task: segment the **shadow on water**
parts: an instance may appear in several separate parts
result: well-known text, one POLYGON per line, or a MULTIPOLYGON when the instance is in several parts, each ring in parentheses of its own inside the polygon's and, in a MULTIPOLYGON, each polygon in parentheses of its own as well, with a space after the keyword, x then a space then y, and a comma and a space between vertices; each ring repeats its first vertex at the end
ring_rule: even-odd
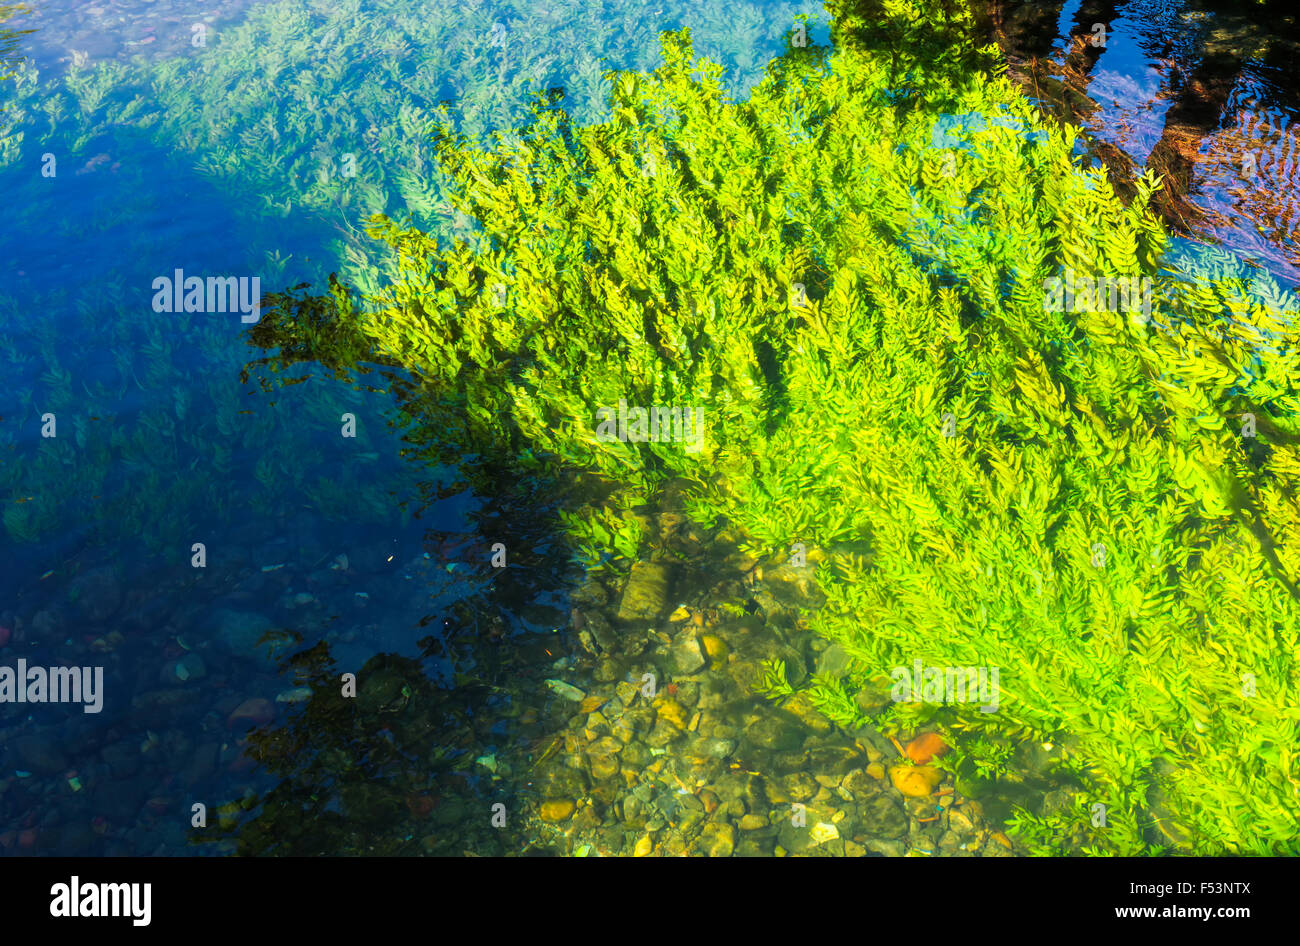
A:
MULTIPOLYGON (((469 480, 428 479, 420 484, 423 510, 465 491, 492 498, 470 513, 475 535, 425 532, 426 558, 458 580, 477 577, 485 590, 446 608, 406 617, 425 630, 414 653, 373 647, 363 667, 337 658, 337 646, 324 639, 281 662, 281 672, 294 686, 295 704, 283 722, 271 725, 252 712, 244 752, 249 765, 260 764, 278 783, 264 794, 251 792, 217 807, 192 842, 240 854, 472 854, 490 857, 529 849, 520 811, 530 803, 527 781, 533 746, 549 744, 538 725, 551 699, 542 680, 563 657, 564 640, 554 632, 566 622, 564 586, 573 579, 569 550, 556 540, 555 507, 566 487, 561 482, 471 463, 469 480), (536 704, 525 724, 517 722, 529 703, 536 704)), ((337 318, 335 305, 348 305, 348 293, 331 277, 332 294, 312 297, 294 290, 268 296, 263 320, 250 330, 249 344, 274 352, 245 366, 243 380, 255 379, 267 393, 299 381, 292 369, 306 362, 320 364, 338 380, 395 395, 405 418, 428 416, 421 391, 390 366, 361 363, 367 346, 337 318)), ((430 432, 415 421, 402 435, 417 462, 430 432)), ((302 635, 288 632, 286 643, 301 644, 302 635)))

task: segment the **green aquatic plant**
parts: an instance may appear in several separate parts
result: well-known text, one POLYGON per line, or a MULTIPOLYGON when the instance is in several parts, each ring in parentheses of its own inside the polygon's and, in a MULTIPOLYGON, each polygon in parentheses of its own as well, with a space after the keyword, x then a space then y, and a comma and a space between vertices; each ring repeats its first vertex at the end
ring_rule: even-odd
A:
POLYGON ((787 680, 785 661, 774 658, 767 658, 760 663, 761 676, 754 687, 755 691, 763 695, 770 700, 780 700, 790 697, 795 693, 795 689, 787 680))
POLYGON ((586 506, 580 511, 559 510, 557 514, 568 535, 576 543, 578 560, 590 571, 601 570, 609 564, 606 560, 610 552, 621 558, 624 567, 636 561, 645 539, 646 530, 640 518, 631 512, 630 505, 640 500, 618 494, 607 504, 586 506))
MULTIPOLYGON (((471 144, 439 111, 434 143, 458 209, 482 224, 477 240, 447 240, 380 218, 370 229, 392 249, 398 278, 348 311, 379 357, 406 366, 428 391, 434 453, 446 461, 526 456, 597 473, 650 496, 669 476, 695 484, 687 509, 701 523, 724 517, 754 543, 784 549, 793 536, 821 548, 850 547, 816 569, 827 603, 808 623, 853 658, 838 678, 814 680, 809 695, 848 726, 866 718, 847 696, 896 666, 983 667, 1001 670, 996 707, 955 700, 891 703, 886 716, 899 729, 941 715, 956 738, 994 734, 1020 742, 1068 733, 1084 799, 1108 806, 1106 826, 1091 825, 1080 806, 1030 816, 1059 850, 1142 852, 1166 842, 1152 835, 1148 796, 1157 780, 1188 851, 1278 853, 1299 841, 1300 763, 1296 758, 1297 611, 1292 589, 1300 573, 1300 455, 1294 442, 1300 383, 1294 297, 1278 289, 1243 305, 1235 288, 1166 266, 1167 239, 1147 207, 1158 181, 1146 177, 1125 206, 1102 172, 1079 164, 1073 128, 1046 127, 1011 83, 975 65, 987 54, 969 42, 938 54, 930 37, 959 35, 970 23, 915 3, 889 2, 836 10, 836 50, 791 47, 744 103, 723 99, 717 65, 694 59, 688 32, 663 35, 664 65, 650 74, 612 74, 611 120, 580 130, 550 101, 540 101, 529 124, 487 150, 471 144), (699 446, 596 436, 598 411, 621 400, 640 405, 702 404, 707 421, 699 446), (1068 272, 1155 280, 1148 310, 1051 305, 1050 282, 1068 272), (952 114, 981 116, 948 139, 935 131, 952 114)), ((788 696, 773 666, 762 687, 788 696)), ((974 752, 991 774, 1004 760, 974 752)))
POLYGON ((820 674, 814 676, 811 682, 803 692, 814 707, 832 722, 847 728, 853 728, 861 722, 862 716, 861 711, 850 695, 844 680, 837 676, 820 674))

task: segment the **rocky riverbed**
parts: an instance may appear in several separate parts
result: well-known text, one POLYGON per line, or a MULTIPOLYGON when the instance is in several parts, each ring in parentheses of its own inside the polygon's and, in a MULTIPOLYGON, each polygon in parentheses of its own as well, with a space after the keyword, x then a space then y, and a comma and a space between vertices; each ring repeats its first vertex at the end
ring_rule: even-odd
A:
POLYGON ((828 648, 802 630, 794 612, 817 604, 815 589, 802 570, 784 567, 756 581, 757 570, 741 556, 732 563, 738 576, 703 590, 698 603, 676 603, 674 566, 660 562, 638 562, 617 599, 594 581, 576 593, 570 628, 582 644, 580 655, 566 663, 565 690, 549 703, 549 718, 563 723, 528 782, 535 795, 528 832, 536 844, 556 853, 597 855, 816 856, 1007 856, 1013 852, 1009 838, 986 819, 980 803, 955 792, 938 769, 902 759, 893 741, 868 728, 847 735, 824 718, 799 694, 775 706, 754 691, 764 659, 781 659, 797 684, 828 648), (751 614, 733 617, 707 606, 707 600, 747 600, 758 605, 751 614))

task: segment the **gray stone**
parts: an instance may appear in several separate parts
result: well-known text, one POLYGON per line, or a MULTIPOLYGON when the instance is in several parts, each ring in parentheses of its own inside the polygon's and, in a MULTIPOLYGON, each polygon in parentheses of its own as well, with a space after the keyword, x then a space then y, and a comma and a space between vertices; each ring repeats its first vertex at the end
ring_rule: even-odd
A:
POLYGON ((939 843, 940 849, 943 853, 950 855, 954 854, 960 847, 963 842, 959 836, 950 830, 942 836, 939 843))
POLYGON ((67 760, 57 744, 53 734, 27 733, 14 740, 11 745, 18 762, 15 767, 43 776, 57 775, 67 768, 67 760))
POLYGON ((843 777, 858 769, 862 762, 861 755, 858 751, 845 747, 830 746, 813 748, 809 754, 809 764, 813 772, 843 777))
POLYGON ((797 802, 805 802, 812 798, 818 791, 818 785, 814 778, 803 772, 795 772, 787 776, 784 781, 786 791, 790 798, 797 802))
POLYGON ((811 833, 811 825, 815 823, 810 814, 806 826, 798 827, 794 825, 792 817, 786 817, 781 821, 778 837, 780 845, 790 853, 804 853, 816 845, 811 833))
POLYGON ((619 642, 619 636, 610 623, 601 613, 592 611, 585 614, 586 622, 585 630, 590 632, 599 648, 603 651, 610 651, 615 649, 619 642))
POLYGON ((909 819, 904 811, 894 798, 887 794, 878 794, 866 801, 861 807, 863 828, 865 832, 887 838, 898 838, 906 834, 909 828, 909 819))
POLYGON ((874 838, 866 841, 865 846, 868 850, 887 857, 903 857, 906 851, 903 841, 874 838))
POLYGON ((803 737, 791 722, 772 716, 767 716, 760 719, 746 730, 746 739, 754 745, 766 750, 787 751, 798 749, 801 745, 803 737))
POLYGON ((678 827, 683 835, 688 835, 699 825, 703 822, 706 816, 704 810, 689 808, 683 805, 680 810, 678 827))
POLYGON ((799 692, 785 701, 781 707, 784 712, 788 713, 813 732, 819 735, 825 735, 833 729, 833 725, 812 703, 808 695, 804 692, 799 692))
POLYGON ((653 621, 662 614, 667 604, 670 570, 666 564, 649 562, 637 562, 633 566, 621 600, 618 616, 621 621, 653 621))
POLYGON ((264 634, 275 629, 274 623, 260 614, 222 609, 213 613, 212 622, 216 628, 215 643, 222 650, 232 656, 250 659, 269 669, 274 668, 276 664, 275 656, 281 648, 274 640, 261 643, 264 634))
POLYGON ((192 754, 189 764, 182 773, 181 778, 186 785, 193 786, 201 782, 212 775, 215 771, 219 756, 219 747, 216 743, 210 742, 199 746, 192 754))
POLYGON ((619 662, 611 657, 604 657, 598 662, 593 674, 593 678, 596 682, 605 683, 611 683, 617 680, 623 675, 619 662))
POLYGON ((736 740, 713 737, 709 738, 697 739, 692 746, 693 750, 700 755, 714 758, 723 759, 735 752, 737 745, 736 740))
POLYGON ((131 777, 138 773, 141 764, 139 753, 131 744, 125 741, 111 744, 104 748, 101 754, 104 763, 108 765, 114 778, 122 779, 131 777))
POLYGON ((201 657, 197 654, 191 653, 165 665, 161 674, 161 682, 172 685, 189 683, 203 679, 206 675, 206 667, 201 657))
POLYGON ((673 670, 677 675, 690 675, 702 669, 706 664, 707 660, 699 643, 693 634, 687 633, 681 636, 673 645, 670 651, 673 670))
POLYGON ((857 705, 864 715, 871 717, 881 712, 889 706, 891 702, 889 691, 883 691, 869 685, 857 691, 854 698, 857 705))
POLYGON ((117 611, 122 602, 121 588, 114 570, 107 565, 87 571, 74 579, 68 588, 67 594, 82 622, 99 623, 106 621, 117 611))

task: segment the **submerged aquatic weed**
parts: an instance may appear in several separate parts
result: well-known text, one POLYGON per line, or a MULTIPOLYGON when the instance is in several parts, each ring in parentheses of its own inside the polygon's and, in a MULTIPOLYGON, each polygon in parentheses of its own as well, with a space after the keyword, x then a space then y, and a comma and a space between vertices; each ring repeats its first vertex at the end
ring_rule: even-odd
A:
MULTIPOLYGON (((949 731, 1020 741, 1072 735, 1066 767, 1112 815, 1100 828, 1079 805, 1016 820, 1033 849, 1135 852, 1160 848, 1147 812, 1157 779, 1192 851, 1278 853, 1297 842, 1298 720, 1288 701, 1297 683, 1300 512, 1295 432, 1300 380, 1294 312, 1228 302, 1232 290, 1205 280, 1157 295, 1149 322, 1098 306, 1057 311, 1044 304, 1044 285, 1063 272, 1154 277, 1168 241, 1147 207, 1156 182, 1145 178, 1126 207, 1100 172, 1079 166, 1072 129, 1046 128, 1008 81, 968 68, 983 53, 967 42, 957 64, 928 56, 927 45, 963 24, 910 3, 887 2, 879 24, 839 9, 836 51, 791 48, 745 103, 724 102, 715 65, 695 60, 688 31, 663 36, 664 65, 651 75, 615 75, 609 121, 584 129, 544 104, 514 139, 478 149, 440 111, 434 140, 442 167, 458 187, 451 204, 483 225, 479 241, 444 240, 380 218, 370 230, 391 247, 400 275, 380 292, 349 303, 350 320, 380 357, 408 367, 426 388, 432 454, 444 459, 533 456, 596 473, 648 495, 671 476, 695 485, 687 510, 702 522, 726 518, 753 542, 784 549, 792 536, 834 552, 816 574, 828 602, 809 624, 853 658, 841 675, 817 678, 805 692, 837 721, 852 726, 865 717, 850 695, 893 666, 996 667, 1002 675, 996 714, 959 704, 894 703, 885 715, 900 728, 942 715, 949 731), (597 408, 621 399, 649 405, 702 400, 711 412, 705 448, 696 455, 655 443, 603 442, 591 429, 597 408), (985 114, 950 163, 934 152, 934 127, 942 114, 985 114), (1276 357, 1259 358, 1260 333, 1277 340, 1276 357), (1257 436, 1243 437, 1235 417, 1254 415, 1257 436), (901 42, 891 53, 871 46, 884 33, 901 42)), ((974 775, 994 776, 1006 763, 1003 749, 970 750, 974 775)), ((763 686, 782 695, 789 688, 769 666, 763 686)))

